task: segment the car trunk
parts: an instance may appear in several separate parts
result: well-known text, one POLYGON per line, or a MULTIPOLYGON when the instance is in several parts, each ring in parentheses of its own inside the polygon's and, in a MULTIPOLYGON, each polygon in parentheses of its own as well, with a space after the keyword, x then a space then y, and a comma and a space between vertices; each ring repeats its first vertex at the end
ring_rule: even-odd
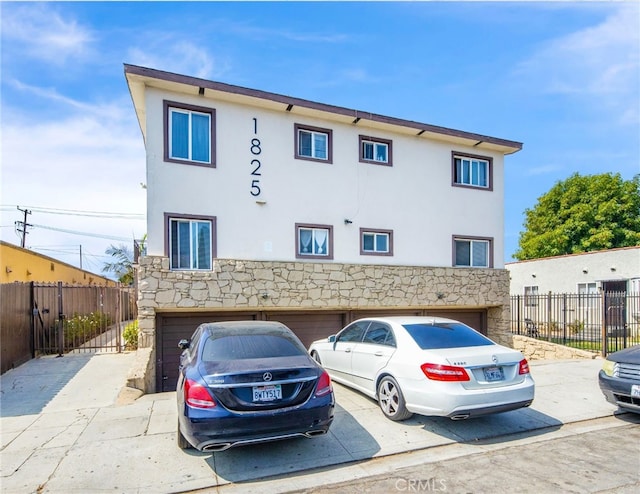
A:
POLYGON ((294 357, 281 358, 250 359, 214 362, 202 362, 198 369, 217 401, 230 410, 241 411, 269 410, 299 405, 305 402, 312 393, 319 374, 319 369, 309 364, 309 360, 306 356, 294 357))

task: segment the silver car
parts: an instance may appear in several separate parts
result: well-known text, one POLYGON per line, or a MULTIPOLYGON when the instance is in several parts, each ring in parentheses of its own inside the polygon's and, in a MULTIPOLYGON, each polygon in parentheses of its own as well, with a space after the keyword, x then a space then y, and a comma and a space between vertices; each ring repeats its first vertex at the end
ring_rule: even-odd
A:
POLYGON ((458 321, 436 317, 399 316, 360 319, 350 324, 337 334, 311 344, 309 352, 329 373, 333 380, 357 390, 377 400, 384 414, 391 420, 399 421, 411 417, 413 413, 430 416, 442 416, 459 419, 507 411, 529 406, 534 398, 535 385, 530 373, 528 362, 520 352, 497 344, 473 329, 458 321))

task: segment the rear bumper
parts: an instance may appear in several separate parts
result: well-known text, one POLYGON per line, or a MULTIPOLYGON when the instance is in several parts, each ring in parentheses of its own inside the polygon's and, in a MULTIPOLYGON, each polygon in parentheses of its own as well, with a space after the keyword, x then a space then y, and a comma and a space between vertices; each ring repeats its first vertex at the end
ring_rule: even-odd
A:
POLYGON ((200 409, 188 416, 194 410, 187 408, 187 415, 180 413, 179 417, 180 429, 185 438, 197 449, 201 451, 221 451, 230 447, 302 436, 309 437, 326 434, 333 420, 334 410, 334 404, 331 400, 321 406, 295 409, 264 411, 235 413, 228 411, 223 415, 218 414, 214 417, 206 417, 200 409))
POLYGON ((598 377, 599 386, 607 401, 612 404, 629 411, 640 413, 640 398, 631 396, 631 386, 640 384, 629 380, 609 376, 601 370, 598 377))
POLYGON ((527 376, 522 383, 503 387, 471 390, 465 389, 458 383, 440 383, 436 386, 430 386, 428 391, 418 383, 412 387, 400 385, 407 403, 407 409, 415 413, 428 416, 441 416, 461 419, 509 411, 529 406, 533 402, 535 393, 535 383, 531 377, 527 376))

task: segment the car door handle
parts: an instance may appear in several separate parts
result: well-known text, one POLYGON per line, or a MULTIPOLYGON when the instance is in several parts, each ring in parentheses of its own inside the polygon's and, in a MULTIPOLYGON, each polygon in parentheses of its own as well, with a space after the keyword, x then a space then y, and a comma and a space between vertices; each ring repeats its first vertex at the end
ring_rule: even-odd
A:
POLYGON ((381 351, 376 351, 375 354, 375 356, 383 356, 383 352, 381 351))
POLYGON ((349 353, 351 352, 351 348, 347 348, 343 351, 345 351, 345 353, 349 353))

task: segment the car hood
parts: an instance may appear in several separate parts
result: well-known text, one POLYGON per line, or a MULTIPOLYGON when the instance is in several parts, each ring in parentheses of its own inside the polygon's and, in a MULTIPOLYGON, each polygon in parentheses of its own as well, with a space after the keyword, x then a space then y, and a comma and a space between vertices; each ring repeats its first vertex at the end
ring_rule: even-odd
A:
POLYGON ((636 345, 631 347, 615 352, 607 356, 607 360, 618 362, 636 364, 640 365, 640 345, 636 345))

